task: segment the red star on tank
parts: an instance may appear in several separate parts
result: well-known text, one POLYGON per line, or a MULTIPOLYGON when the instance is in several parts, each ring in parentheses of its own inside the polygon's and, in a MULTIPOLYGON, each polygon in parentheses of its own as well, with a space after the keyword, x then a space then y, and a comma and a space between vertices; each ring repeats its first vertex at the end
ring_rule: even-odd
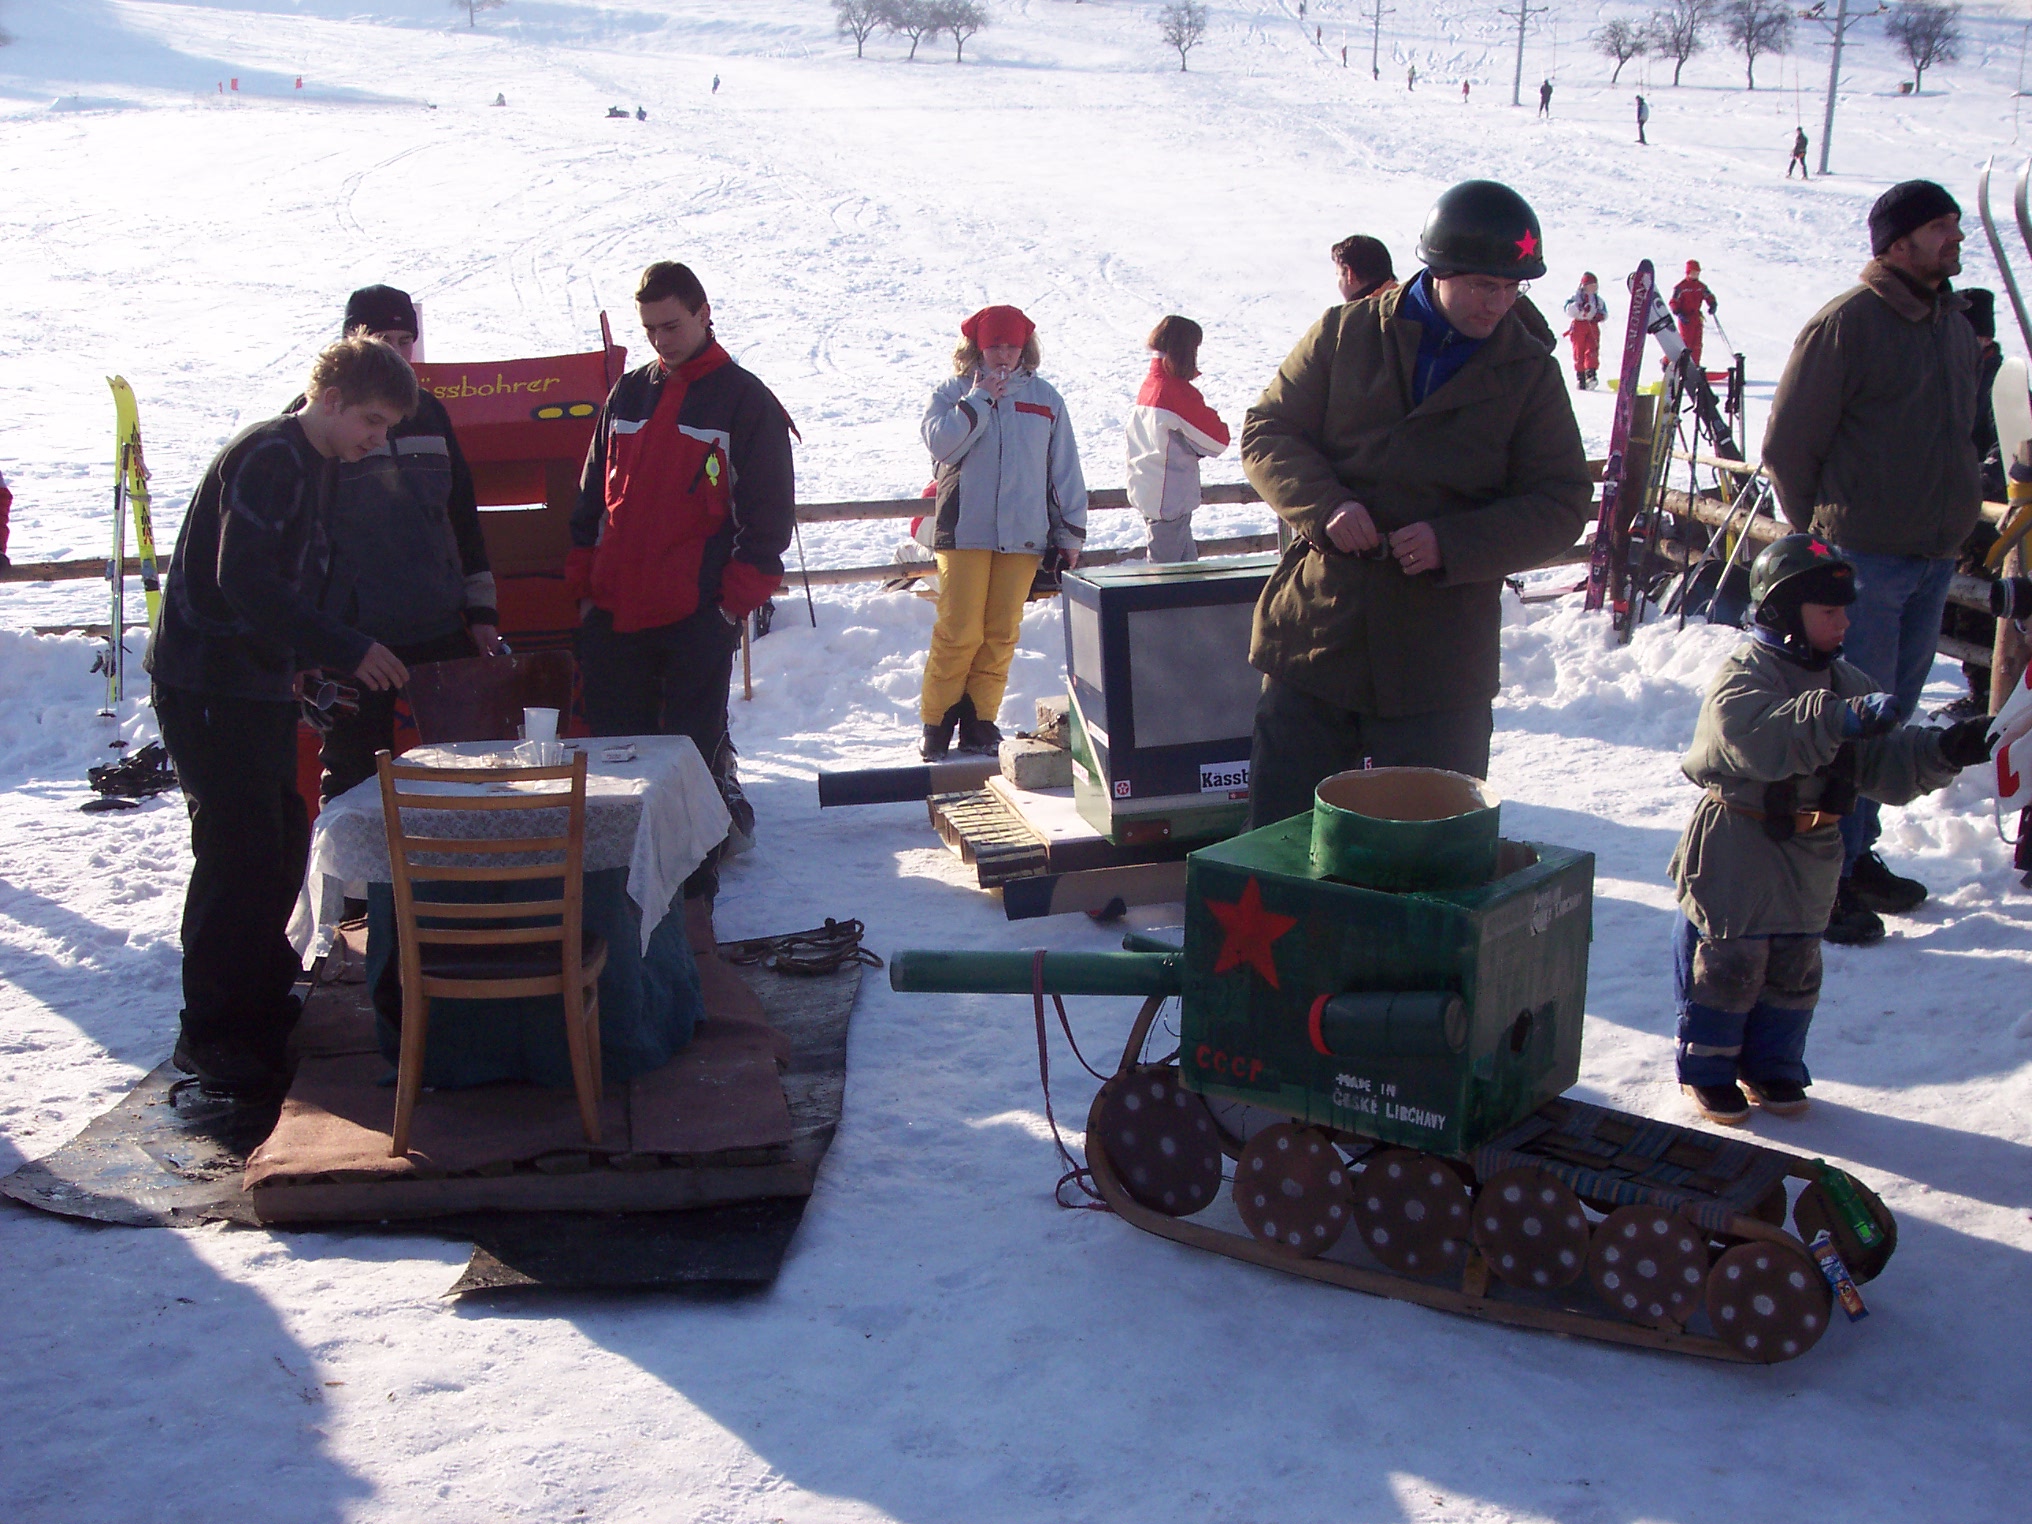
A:
POLYGON ((1280 989, 1272 944, 1297 924, 1297 918, 1277 914, 1264 909, 1257 880, 1250 876, 1237 902, 1227 903, 1206 900, 1206 907, 1223 928, 1223 943, 1213 971, 1218 975, 1245 964, 1254 968, 1273 989, 1280 989))

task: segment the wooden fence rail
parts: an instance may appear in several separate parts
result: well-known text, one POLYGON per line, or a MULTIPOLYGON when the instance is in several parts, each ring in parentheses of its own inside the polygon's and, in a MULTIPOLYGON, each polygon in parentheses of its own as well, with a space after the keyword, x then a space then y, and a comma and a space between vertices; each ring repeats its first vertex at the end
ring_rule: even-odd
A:
MULTIPOLYGON (((796 517, 804 525, 911 519, 927 511, 931 500, 920 496, 894 499, 798 504, 796 517)), ((41 583, 107 579, 107 558, 90 557, 55 562, 19 563, 0 569, 0 583, 41 583)), ((885 581, 929 568, 891 561, 872 565, 810 569, 807 576, 812 587, 885 581)), ((1663 497, 1669 511, 1718 528, 1729 514, 1726 503, 1668 488, 1663 497)), ((1208 557, 1275 551, 1279 539, 1274 532, 1198 541, 1200 555, 1208 557)), ((1200 498, 1207 506, 1260 504, 1260 494, 1246 483, 1204 485, 1200 498)), ((1957 574, 1950 589, 1950 602, 1987 614, 1987 583, 1957 574)), ((1082 556, 1082 564, 1097 566, 1144 559, 1143 546, 1114 549, 1098 548, 1082 556)), ((1989 662, 1988 650, 1942 635, 1938 649, 1952 659, 1989 662)), ((1129 507, 1124 489, 1096 489, 1088 494, 1090 511, 1126 511, 1129 507)), ((1759 548, 1790 528, 1762 516, 1748 526, 1749 540, 1759 548)), ((1538 570, 1587 562, 1590 543, 1584 540, 1539 564, 1538 570)), ((36 626, 38 633, 104 633, 104 625, 36 626)), ((1754 471, 1759 468, 1700 458, 1695 464, 1754 471)), ((1986 504, 1984 512, 1994 520, 2004 513, 2002 505, 1986 504)), ((786 576, 793 587, 801 583, 807 574, 793 569, 786 576)), ((1589 462, 1597 477, 1602 463, 1589 462)), ((160 567, 166 576, 169 562, 165 556, 160 567)))

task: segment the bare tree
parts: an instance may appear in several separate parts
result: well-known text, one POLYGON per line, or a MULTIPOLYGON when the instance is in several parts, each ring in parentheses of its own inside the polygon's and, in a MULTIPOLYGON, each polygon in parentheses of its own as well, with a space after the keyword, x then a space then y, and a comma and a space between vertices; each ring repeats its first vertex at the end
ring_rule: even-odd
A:
POLYGON ((985 5, 978 0, 935 0, 933 7, 933 35, 942 30, 952 36, 956 45, 956 62, 963 62, 964 43, 975 34, 990 24, 990 15, 985 5))
POLYGON ((1705 49, 1707 28, 1712 16, 1712 0, 1667 0, 1666 4, 1653 13, 1647 24, 1647 39, 1650 51, 1674 60, 1672 84, 1677 88, 1685 62, 1705 49))
POLYGON ((1202 40, 1209 21, 1208 9, 1196 0, 1178 0, 1162 8, 1158 16, 1161 39, 1179 53, 1181 72, 1186 72, 1186 54, 1202 40))
POLYGON ((1745 56, 1748 88, 1754 92, 1754 64, 1758 56, 1768 54, 1783 55, 1789 51, 1792 41, 1794 18, 1792 11, 1776 0, 1732 0, 1725 11, 1725 27, 1729 42, 1745 56))
POLYGON ((856 43, 856 58, 863 57, 864 43, 885 22, 885 0, 834 0, 838 35, 852 35, 856 43))
POLYGON ((1649 43, 1643 30, 1631 21, 1618 19, 1607 23, 1591 36, 1598 52, 1615 60, 1616 67, 1612 75, 1612 85, 1618 81, 1621 68, 1634 58, 1644 56, 1649 50, 1649 43))
POLYGON ((909 60, 914 60, 919 42, 928 37, 934 38, 943 28, 943 23, 937 13, 938 7, 930 0, 882 0, 882 24, 892 33, 908 38, 910 42, 909 60))
POLYGON ((476 27, 476 15, 480 12, 498 9, 506 4, 506 0, 449 0, 450 9, 466 11, 470 28, 476 27))
POLYGON ((1959 24, 1961 9, 1959 4, 1943 4, 1933 0, 1905 0, 1885 23, 1885 32, 1915 70, 1913 91, 1918 92, 1926 69, 1936 64, 1956 61, 1963 36, 1959 24))

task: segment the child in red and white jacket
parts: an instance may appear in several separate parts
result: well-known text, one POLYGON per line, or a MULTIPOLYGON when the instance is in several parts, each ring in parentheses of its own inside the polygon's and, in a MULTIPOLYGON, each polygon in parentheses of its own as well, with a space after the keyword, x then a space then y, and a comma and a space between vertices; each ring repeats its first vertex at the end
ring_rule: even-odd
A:
POLYGON ((1190 382, 1198 376, 1197 353, 1204 336, 1201 326, 1189 319, 1174 315, 1163 318, 1145 343, 1155 354, 1126 425, 1128 500, 1145 518, 1150 538, 1148 557, 1152 562, 1186 562, 1198 559, 1190 518, 1200 502, 1199 460, 1223 453, 1230 441, 1229 429, 1190 382))

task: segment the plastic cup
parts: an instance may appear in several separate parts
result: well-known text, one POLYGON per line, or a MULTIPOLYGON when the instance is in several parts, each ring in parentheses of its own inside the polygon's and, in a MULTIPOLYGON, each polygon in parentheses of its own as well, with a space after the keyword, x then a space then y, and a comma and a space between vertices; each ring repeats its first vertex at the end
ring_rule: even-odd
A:
POLYGON ((527 707, 524 711, 524 739, 533 742, 554 742, 558 740, 559 711, 554 708, 527 707))

